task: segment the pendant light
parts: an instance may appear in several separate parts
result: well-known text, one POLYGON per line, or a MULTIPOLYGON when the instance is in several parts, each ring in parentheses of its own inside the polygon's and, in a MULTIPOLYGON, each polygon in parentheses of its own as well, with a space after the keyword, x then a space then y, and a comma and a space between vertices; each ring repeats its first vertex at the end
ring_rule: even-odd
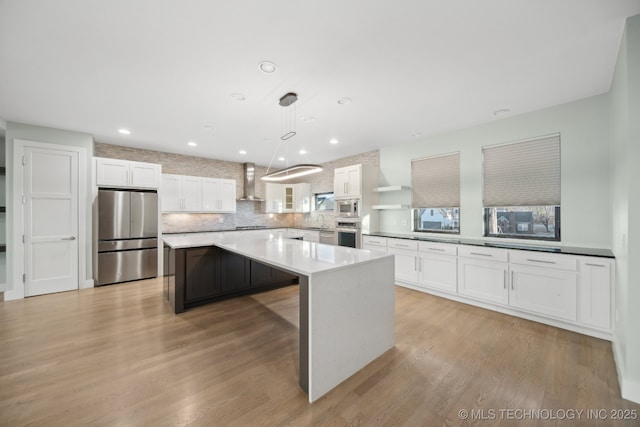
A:
POLYGON ((282 96, 279 101, 279 105, 282 107, 281 112, 281 141, 277 146, 266 173, 260 178, 264 181, 282 181, 299 177, 319 172, 323 170, 322 166, 314 164, 297 164, 292 166, 288 166, 289 159, 288 152, 288 140, 296 135, 296 110, 295 103, 298 98, 296 93, 291 92, 282 96), (283 141, 285 145, 287 166, 286 168, 273 172, 269 173, 271 166, 280 146, 283 141))

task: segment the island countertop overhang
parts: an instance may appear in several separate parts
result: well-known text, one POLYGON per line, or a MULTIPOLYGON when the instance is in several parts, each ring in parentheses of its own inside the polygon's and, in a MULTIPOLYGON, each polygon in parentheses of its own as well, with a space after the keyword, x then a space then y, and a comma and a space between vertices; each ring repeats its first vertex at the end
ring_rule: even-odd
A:
POLYGON ((307 276, 317 273, 345 268, 358 264, 367 263, 394 256, 370 251, 292 239, 280 236, 276 233, 252 236, 246 234, 226 233, 191 233, 187 235, 172 235, 163 237, 163 242, 171 248, 176 249, 215 246, 282 269, 307 276))

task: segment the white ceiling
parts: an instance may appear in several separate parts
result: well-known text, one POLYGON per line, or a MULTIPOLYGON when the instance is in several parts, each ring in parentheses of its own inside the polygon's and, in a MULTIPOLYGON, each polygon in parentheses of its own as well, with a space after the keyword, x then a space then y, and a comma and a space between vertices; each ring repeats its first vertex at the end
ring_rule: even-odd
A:
POLYGON ((297 135, 288 142, 290 164, 310 161, 319 163, 442 132, 495 120, 494 111, 507 108, 515 115, 609 91, 625 18, 640 13, 640 0, 270 0, 213 1, 209 0, 0 0, 0 117, 13 121, 90 133, 100 142, 242 162, 249 161, 268 166, 280 140, 280 97, 290 91, 297 92, 297 135), (259 61, 273 61, 279 68, 270 76, 257 70, 259 61), (238 102, 229 95, 242 92, 247 100, 238 102), (353 99, 347 106, 336 103, 341 96, 353 99), (132 130, 128 137, 117 133, 119 127, 132 130), (301 147, 308 151, 308 157, 296 154, 301 147), (305 115, 316 119, 307 123, 299 119, 305 115), (187 147, 187 141, 197 141, 198 147, 187 147), (333 137, 340 141, 334 146, 327 142, 333 137))

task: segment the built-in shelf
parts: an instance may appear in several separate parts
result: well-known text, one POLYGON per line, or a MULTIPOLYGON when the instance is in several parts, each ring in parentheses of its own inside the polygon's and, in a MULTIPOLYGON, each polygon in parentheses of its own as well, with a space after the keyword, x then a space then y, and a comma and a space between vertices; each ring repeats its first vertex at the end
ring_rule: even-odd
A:
POLYGON ((374 205, 373 204, 372 209, 377 210, 382 210, 401 209, 409 209, 409 205, 405 204, 390 204, 388 205, 374 205))
POLYGON ((384 192, 395 191, 410 190, 409 186, 398 185, 396 186, 390 186, 378 187, 373 189, 373 192, 384 192))

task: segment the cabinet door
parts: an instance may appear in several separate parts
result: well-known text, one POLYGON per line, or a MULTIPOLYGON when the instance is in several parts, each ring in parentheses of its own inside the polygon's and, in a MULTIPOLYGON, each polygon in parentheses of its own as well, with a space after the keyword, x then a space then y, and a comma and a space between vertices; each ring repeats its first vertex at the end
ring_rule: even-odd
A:
POLYGON ((96 182, 98 186, 109 187, 125 187, 129 186, 129 162, 124 160, 120 160, 104 158, 96 158, 96 182))
POLYGON ((218 211, 219 201, 219 180, 212 178, 202 178, 201 186, 202 194, 201 198, 202 202, 202 212, 214 212, 218 211))
POLYGON ((186 266, 185 289, 185 301, 189 302, 203 299, 220 294, 219 259, 219 253, 217 248, 213 247, 188 249, 186 253, 185 268, 186 266))
POLYGON ((415 283, 418 283, 418 252, 409 250, 398 249, 392 248, 388 248, 387 253, 394 255, 395 263, 395 278, 398 280, 415 283))
POLYGON ((175 212, 182 211, 182 181, 181 176, 170 174, 162 174, 162 184, 160 194, 161 198, 162 212, 175 212))
POLYGON ((478 260, 470 258, 458 258, 458 291, 460 294, 486 301, 504 304, 508 304, 509 298, 507 287, 507 279, 508 263, 478 260))
POLYGON ((202 180, 200 177, 182 176, 182 203, 183 211, 192 212, 198 212, 202 211, 202 180))
POLYGON ((244 290, 250 288, 250 260, 247 258, 241 255, 226 251, 220 251, 220 263, 221 267, 220 272, 220 288, 222 293, 229 293, 244 290))
POLYGON ((578 322, 609 330, 611 329, 611 262, 594 259, 580 260, 579 310, 578 322))
POLYGON ((336 168, 334 174, 334 198, 347 197, 348 195, 348 188, 349 176, 347 168, 336 168))
POLYGON ((361 165, 355 165, 347 169, 348 181, 347 190, 348 196, 353 197, 361 197, 361 165))
POLYGON ((294 185, 285 185, 282 187, 283 195, 283 212, 294 212, 295 208, 294 199, 294 185))
POLYGON ((310 184, 306 183, 295 184, 294 192, 295 212, 303 213, 307 213, 311 211, 311 188, 310 184))
POLYGON ((452 292, 457 292, 457 256, 420 253, 419 284, 452 292))
POLYGON ((282 213, 282 196, 283 192, 281 184, 270 183, 266 183, 265 186, 266 199, 265 206, 265 211, 268 213, 282 213))
POLYGON ((576 320, 577 302, 577 273, 573 272, 554 269, 529 267, 511 264, 511 283, 509 295, 509 304, 514 307, 522 308, 528 311, 574 321, 576 320))
POLYGON ((155 189, 159 187, 160 173, 160 165, 156 164, 137 162, 130 162, 130 187, 155 189))
POLYGON ((218 210, 221 212, 236 212, 236 181, 227 179, 218 179, 218 188, 219 206, 218 210))
POLYGON ((292 274, 272 267, 268 265, 257 262, 258 261, 251 260, 250 266, 251 270, 251 288, 259 288, 282 283, 283 284, 287 282, 293 283, 297 280, 297 276, 292 274))

